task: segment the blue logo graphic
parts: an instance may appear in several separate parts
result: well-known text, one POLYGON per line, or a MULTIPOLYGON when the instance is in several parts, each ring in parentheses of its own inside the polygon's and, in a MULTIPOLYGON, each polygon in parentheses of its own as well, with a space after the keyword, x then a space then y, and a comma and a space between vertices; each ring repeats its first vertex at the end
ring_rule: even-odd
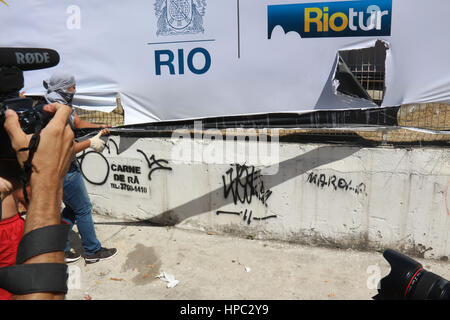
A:
POLYGON ((295 31, 303 38, 338 37, 384 36, 391 36, 392 0, 366 0, 362 1, 350 1, 328 2, 300 4, 268 5, 268 39, 270 39, 274 28, 279 25, 283 28, 285 33, 291 31, 295 31))
POLYGON ((206 0, 156 0, 155 5, 155 14, 158 18, 157 25, 157 36, 163 36, 185 34, 191 34, 202 33, 204 32, 203 23, 203 17, 205 14, 206 0))

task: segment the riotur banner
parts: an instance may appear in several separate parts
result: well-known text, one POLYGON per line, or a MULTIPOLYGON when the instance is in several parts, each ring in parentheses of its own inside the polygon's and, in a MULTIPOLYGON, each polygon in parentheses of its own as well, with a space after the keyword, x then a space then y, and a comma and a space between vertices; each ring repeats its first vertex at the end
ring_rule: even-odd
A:
MULTIPOLYGON (((386 76, 383 106, 393 106, 407 103, 450 102, 450 26, 448 19, 450 4, 449 0, 337 0, 333 1, 303 0, 135 0, 129 1, 83 0, 0 0, 0 47, 32 47, 56 49, 60 55, 60 64, 51 68, 25 72, 25 91, 30 95, 42 95, 45 91, 41 83, 55 72, 71 72, 77 79, 77 93, 73 104, 109 112, 115 105, 116 94, 120 94, 125 113, 125 124, 149 122, 154 121, 275 112, 300 112, 321 109, 339 109, 377 107, 372 102, 340 94, 336 89, 339 82, 334 78, 339 51, 372 47, 378 39, 387 47, 385 64, 386 76)), ((23 63, 30 62, 38 56, 17 57, 23 63)))

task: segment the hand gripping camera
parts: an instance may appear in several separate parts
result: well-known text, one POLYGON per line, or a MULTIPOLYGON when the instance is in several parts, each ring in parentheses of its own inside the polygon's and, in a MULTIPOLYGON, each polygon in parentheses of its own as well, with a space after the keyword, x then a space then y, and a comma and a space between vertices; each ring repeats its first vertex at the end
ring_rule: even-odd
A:
MULTIPOLYGON (((11 146, 10 139, 4 128, 5 110, 12 109, 18 114, 21 127, 26 134, 34 134, 28 149, 30 156, 38 146, 40 130, 50 121, 50 117, 43 111, 43 105, 33 107, 33 100, 26 98, 19 98, 19 93, 24 84, 23 71, 53 67, 59 63, 59 56, 56 51, 49 49, 25 48, 0 48, 0 160, 7 160, 16 159, 16 155, 11 146)), ((22 264, 32 257, 45 253, 64 250, 69 229, 69 225, 53 225, 33 230, 24 236, 18 246, 17 253, 16 265, 0 268, 0 287, 14 294, 26 294, 40 292, 67 292, 67 265, 58 263, 22 264)), ((31 175, 31 155, 24 167, 24 177, 31 175)))

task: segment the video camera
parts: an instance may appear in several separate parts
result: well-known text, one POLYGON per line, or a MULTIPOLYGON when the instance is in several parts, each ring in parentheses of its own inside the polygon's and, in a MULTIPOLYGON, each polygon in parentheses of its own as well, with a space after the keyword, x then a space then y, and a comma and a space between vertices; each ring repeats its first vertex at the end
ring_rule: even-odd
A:
POLYGON ((0 159, 15 159, 16 155, 11 146, 10 139, 4 128, 5 114, 6 110, 11 109, 15 111, 18 115, 20 124, 24 132, 28 134, 35 133, 36 129, 45 127, 52 117, 43 111, 43 104, 33 107, 33 100, 29 98, 19 98, 19 91, 24 87, 24 82, 23 71, 35 70, 47 68, 55 66, 59 63, 59 55, 55 50, 40 48, 14 48, 0 48, 0 159))

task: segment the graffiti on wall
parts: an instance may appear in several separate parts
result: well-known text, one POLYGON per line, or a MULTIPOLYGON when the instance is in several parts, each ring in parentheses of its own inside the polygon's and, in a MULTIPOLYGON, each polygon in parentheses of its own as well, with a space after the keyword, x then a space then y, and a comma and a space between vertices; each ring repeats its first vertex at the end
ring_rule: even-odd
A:
POLYGON ((248 224, 249 226, 251 222, 252 221, 260 221, 278 217, 276 216, 278 215, 272 215, 261 217, 257 217, 253 216, 253 211, 251 210, 246 209, 243 211, 236 212, 230 211, 217 211, 216 214, 219 215, 231 215, 242 216, 242 220, 248 224))
MULTIPOLYGON (((223 195, 225 199, 231 197, 233 201, 234 205, 251 205, 254 199, 266 208, 268 207, 268 200, 272 194, 271 190, 266 188, 261 174, 261 170, 257 170, 254 166, 250 166, 237 164, 232 164, 222 177, 223 187, 223 195)), ((237 211, 216 211, 216 215, 235 215, 241 217, 243 221, 250 225, 251 221, 260 221, 278 217, 276 215, 272 215, 261 217, 254 216, 253 209, 244 209, 237 211)))
POLYGON ((267 201, 273 192, 265 188, 260 170, 255 170, 255 166, 250 166, 235 164, 233 164, 230 169, 226 171, 225 175, 222 175, 222 179, 224 188, 224 197, 227 198, 231 194, 235 205, 239 202, 243 204, 246 203, 251 204, 254 197, 267 207, 267 201))
POLYGON ((327 175, 323 173, 310 172, 307 177, 306 182, 314 185, 322 189, 329 188, 334 191, 338 191, 339 190, 343 191, 352 192, 356 194, 356 195, 360 195, 367 196, 366 189, 366 185, 362 182, 358 184, 353 184, 353 181, 334 175, 327 175))
POLYGON ((172 169, 173 168, 166 166, 168 165, 168 161, 163 159, 156 159, 154 154, 150 156, 150 158, 149 159, 145 153, 142 150, 138 149, 136 151, 144 155, 146 161, 150 170, 148 176, 148 178, 151 182, 151 176, 154 171, 159 170, 167 170, 171 171, 172 169))
POLYGON ((76 158, 83 176, 88 183, 95 185, 107 185, 112 192, 122 194, 148 197, 150 193, 149 183, 152 179, 152 174, 157 170, 173 170, 169 166, 167 160, 159 159, 153 154, 149 157, 143 150, 137 149, 136 151, 144 156, 145 159, 117 157, 119 148, 113 139, 109 139, 105 146, 105 150, 101 153, 91 150, 87 151, 85 150, 79 155, 76 158), (144 175, 145 160, 150 170, 147 176, 144 175), (95 164, 94 169, 91 168, 93 163, 95 164))

